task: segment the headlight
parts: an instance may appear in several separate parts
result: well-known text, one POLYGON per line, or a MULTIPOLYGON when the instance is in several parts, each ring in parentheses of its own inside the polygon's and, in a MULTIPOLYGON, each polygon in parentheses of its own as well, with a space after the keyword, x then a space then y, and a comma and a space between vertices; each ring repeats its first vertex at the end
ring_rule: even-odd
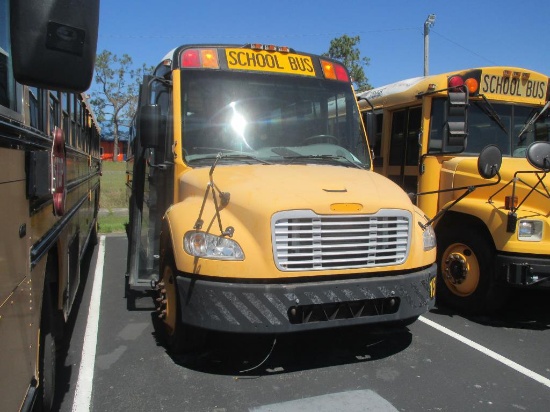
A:
POLYGON ((436 247, 436 236, 434 231, 432 225, 428 225, 423 232, 423 242, 424 250, 427 251, 432 249, 436 247))
POLYGON ((519 221, 518 228, 518 239, 524 241, 540 241, 542 238, 542 228, 543 226, 542 221, 534 220, 527 220, 523 219, 519 221))
POLYGON ((238 243, 233 240, 223 237, 217 236, 202 232, 196 231, 189 231, 184 236, 184 248, 187 253, 193 256, 213 259, 228 260, 244 260, 244 254, 238 243))

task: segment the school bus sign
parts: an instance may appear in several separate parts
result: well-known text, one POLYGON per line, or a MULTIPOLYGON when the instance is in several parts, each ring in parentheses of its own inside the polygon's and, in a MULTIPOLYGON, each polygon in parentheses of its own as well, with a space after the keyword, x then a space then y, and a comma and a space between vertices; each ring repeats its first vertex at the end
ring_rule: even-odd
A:
POLYGON ((311 57, 289 53, 273 52, 261 50, 262 51, 241 48, 237 49, 229 48, 225 50, 229 69, 236 70, 259 71, 294 74, 308 76, 316 76, 311 57))
POLYGON ((507 97, 523 101, 528 101, 540 103, 545 101, 548 85, 548 78, 543 76, 538 76, 533 72, 507 70, 501 71, 496 71, 484 70, 481 77, 480 88, 480 93, 484 95, 488 98, 498 98, 507 97))

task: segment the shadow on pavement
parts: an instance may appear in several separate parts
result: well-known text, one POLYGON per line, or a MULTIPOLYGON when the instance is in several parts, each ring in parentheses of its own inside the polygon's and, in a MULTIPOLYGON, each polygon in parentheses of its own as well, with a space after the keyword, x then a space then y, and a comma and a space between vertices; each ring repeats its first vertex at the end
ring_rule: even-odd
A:
MULTIPOLYGON (((207 373, 222 375, 235 375, 237 379, 248 379, 268 375, 302 371, 338 365, 366 362, 391 356, 406 349, 412 343, 412 335, 406 327, 389 330, 379 330, 363 326, 357 327, 349 327, 287 334, 278 336, 268 335, 234 334, 209 332, 205 345, 193 352, 178 356, 171 356, 175 363, 190 369, 207 373)), ((155 337, 159 346, 164 346, 159 330, 162 326, 153 312, 152 317, 155 328, 155 337)))
POLYGON ((59 410, 64 398, 70 391, 71 378, 74 373, 78 374, 78 368, 66 364, 67 358, 69 354, 70 345, 77 316, 80 309, 83 294, 87 283, 90 270, 90 265, 92 261, 96 261, 96 255, 97 248, 93 245, 89 245, 85 251, 81 263, 80 271, 81 275, 80 282, 73 304, 69 318, 64 326, 63 337, 60 341, 56 355, 57 368, 56 371, 56 391, 52 411, 59 410))
POLYGON ((545 330, 550 329, 550 290, 524 290, 519 289, 513 290, 506 304, 498 311, 490 315, 471 315, 465 316, 450 309, 445 307, 438 307, 431 312, 434 313, 449 316, 458 315, 463 316, 471 321, 482 325, 517 329, 540 330, 545 330))

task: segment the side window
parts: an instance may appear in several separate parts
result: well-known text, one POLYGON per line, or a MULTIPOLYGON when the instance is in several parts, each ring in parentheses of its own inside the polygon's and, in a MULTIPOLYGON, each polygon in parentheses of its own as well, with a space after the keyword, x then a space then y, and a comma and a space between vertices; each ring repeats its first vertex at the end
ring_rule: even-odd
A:
POLYGON ((60 128, 60 104, 58 96, 58 92, 50 91, 49 98, 49 129, 51 133, 56 126, 60 128))
POLYGON ((15 111, 17 110, 16 97, 16 89, 15 82, 12 71, 11 56, 9 20, 9 4, 8 0, 0 0, 0 105, 15 111))
MULTIPOLYGON (((152 89, 152 101, 159 106, 165 121, 164 122, 165 132, 163 133, 165 140, 160 142, 160 147, 155 152, 157 156, 162 156, 162 154, 167 157, 171 156, 171 148, 172 142, 168 141, 171 135, 170 130, 172 124, 171 120, 172 102, 172 96, 169 88, 167 88, 162 82, 154 82, 152 89)), ((155 75, 159 75, 162 71, 156 70, 155 75)))
POLYGON ((419 134, 421 130, 422 107, 410 108, 408 112, 407 127, 407 141, 406 162, 406 166, 417 165, 419 160, 419 134))
POLYGON ((396 166, 404 165, 409 166, 413 166, 418 164, 419 150, 418 135, 421 128, 421 115, 422 111, 421 107, 417 107, 394 112, 392 116, 392 129, 390 150, 389 161, 389 165, 396 166))
POLYGON ((43 119, 42 115, 43 111, 42 109, 43 105, 42 100, 42 90, 35 87, 28 87, 29 97, 29 106, 30 122, 30 126, 40 130, 44 130, 43 119))
POLYGON ((62 107, 62 123, 66 142, 72 145, 74 143, 71 136, 70 124, 69 111, 69 102, 70 94, 66 93, 61 93, 62 107))
POLYGON ((406 113, 405 109, 400 111, 397 111, 392 114, 392 126, 390 146, 389 161, 389 166, 398 166, 402 164, 402 159, 404 154, 405 148, 405 141, 406 125, 405 123, 406 113))
POLYGON ((445 121, 446 121, 444 112, 446 107, 444 106, 445 100, 443 99, 434 99, 432 102, 432 106, 429 136, 429 144, 428 153, 441 153, 443 149, 443 139, 445 131, 445 121))

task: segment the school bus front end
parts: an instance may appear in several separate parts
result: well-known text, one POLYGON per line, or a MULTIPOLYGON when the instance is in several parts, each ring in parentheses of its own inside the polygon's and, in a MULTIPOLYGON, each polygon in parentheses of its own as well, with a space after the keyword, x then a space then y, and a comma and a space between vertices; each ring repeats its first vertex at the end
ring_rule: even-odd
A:
POLYGON ((129 267, 130 287, 139 276, 152 283, 158 294, 159 316, 163 319, 172 348, 181 337, 182 325, 229 332, 278 333, 359 324, 412 321, 433 306, 435 291, 435 236, 425 217, 397 185, 372 171, 368 147, 348 74, 341 64, 321 57, 272 46, 187 46, 175 50, 150 80, 151 90, 141 93, 154 102, 142 102, 137 151, 133 179, 133 198, 144 203, 135 209, 142 222, 130 219, 130 250, 129 261, 135 262, 138 270, 129 267))
POLYGON ((438 301, 461 311, 473 313, 493 312, 505 304, 513 288, 550 288, 550 191, 548 173, 550 169, 550 92, 548 76, 521 68, 507 67, 484 67, 406 80, 366 92, 361 97, 371 105, 363 103, 364 111, 375 113, 365 118, 372 123, 377 115, 379 122, 378 143, 383 173, 410 190, 417 192, 417 205, 434 220, 438 244, 438 301), (488 179, 482 178, 479 159, 488 147, 498 150, 501 159, 493 159, 485 165, 499 171, 488 179))
POLYGON ((167 211, 165 218, 178 275, 177 280, 182 319, 185 323, 217 330, 276 333, 343 325, 412 319, 426 311, 433 301, 434 252, 424 252, 422 232, 417 224, 425 219, 411 208, 407 210, 393 208, 395 204, 405 204, 409 202, 400 189, 371 172, 339 167, 306 165, 284 166, 247 165, 231 166, 217 165, 214 171, 214 183, 230 199, 218 209, 211 199, 202 207, 204 195, 209 183, 209 167, 191 171, 180 177, 180 200, 167 211))
MULTIPOLYGON (((477 235, 492 246, 486 256, 479 255, 476 259, 489 261, 492 266, 490 272, 495 285, 519 287, 542 288, 550 288, 550 259, 548 254, 550 242, 550 221, 548 213, 550 209, 550 193, 548 189, 550 183, 545 171, 534 167, 524 158, 503 158, 499 183, 494 185, 477 189, 454 206, 451 212, 438 223, 442 229, 458 235, 461 231, 455 232, 457 219, 461 221, 461 225, 468 224, 477 235)), ((443 163, 442 175, 446 175, 447 184, 465 187, 480 184, 475 160, 470 157, 457 157, 443 163)), ((475 291, 476 286, 466 281, 469 267, 453 263, 461 254, 448 250, 441 253, 446 257, 442 264, 442 269, 447 275, 449 287, 457 293, 466 296, 475 291)), ((440 196, 440 205, 444 205, 457 197, 440 196)), ((534 145, 531 150, 539 151, 541 147, 534 145)), ((473 258, 465 258, 466 263, 473 258)), ((546 147, 544 157, 548 155, 546 147)))

